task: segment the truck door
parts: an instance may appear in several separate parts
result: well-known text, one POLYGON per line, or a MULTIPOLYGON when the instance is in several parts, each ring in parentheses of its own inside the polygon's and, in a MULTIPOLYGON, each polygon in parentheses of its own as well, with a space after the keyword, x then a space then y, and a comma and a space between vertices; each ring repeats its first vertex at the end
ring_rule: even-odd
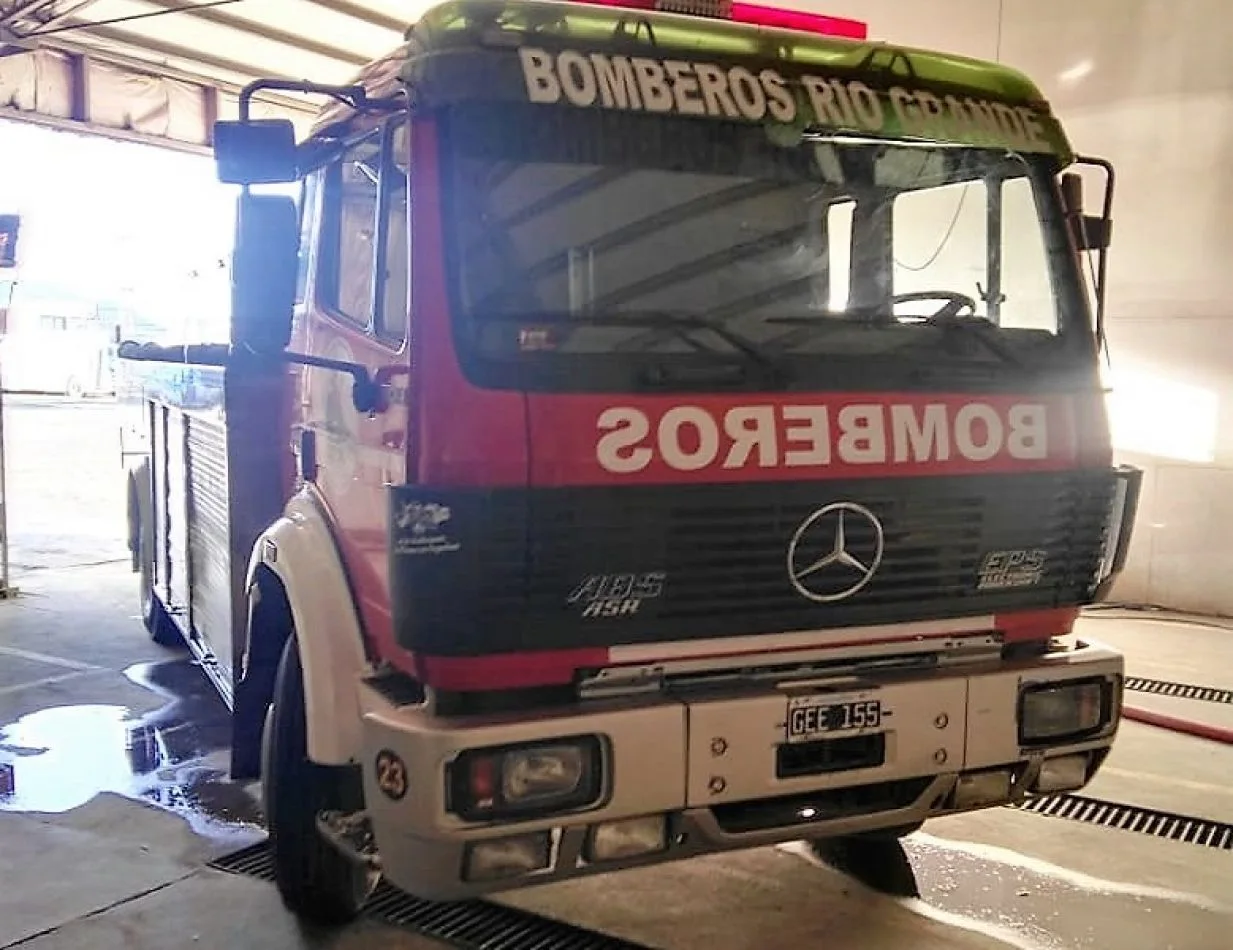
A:
MULTIPOLYGON (((308 353, 361 364, 371 371, 409 368, 407 341, 409 298, 409 249, 406 120, 401 116, 388 121, 351 144, 336 161, 324 170, 305 340, 308 353)), ((341 372, 309 367, 303 376, 304 427, 314 434, 318 465, 316 481, 330 514, 359 601, 363 622, 370 635, 390 626, 386 530, 386 487, 406 481, 406 372, 395 372, 386 411, 371 415, 358 412, 352 400, 352 378, 341 372)))

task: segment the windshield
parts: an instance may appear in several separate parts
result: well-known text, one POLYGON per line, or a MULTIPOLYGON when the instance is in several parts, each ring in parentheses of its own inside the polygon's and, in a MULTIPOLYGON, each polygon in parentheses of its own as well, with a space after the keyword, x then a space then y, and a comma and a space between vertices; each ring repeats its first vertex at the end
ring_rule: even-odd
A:
POLYGON ((866 382, 875 363, 884 387, 912 368, 960 364, 1026 372, 1068 352, 1067 340, 1090 337, 1086 304, 1054 188, 1055 159, 997 150, 783 133, 756 126, 610 113, 567 114, 543 107, 470 103, 450 112, 444 142, 453 176, 448 192, 446 233, 460 340, 480 359, 522 365, 574 365, 581 371, 675 359, 740 361, 753 350, 790 368, 793 379, 838 372, 866 382))

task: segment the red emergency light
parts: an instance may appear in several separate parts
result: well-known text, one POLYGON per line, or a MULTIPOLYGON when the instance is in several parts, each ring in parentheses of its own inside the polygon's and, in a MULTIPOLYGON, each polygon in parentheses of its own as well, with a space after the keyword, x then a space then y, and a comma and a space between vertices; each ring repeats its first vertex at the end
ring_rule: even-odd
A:
POLYGON ((573 0, 579 2, 602 6, 675 13, 721 19, 753 25, 812 33, 818 35, 864 40, 867 36, 867 24, 844 18, 726 0, 573 0))

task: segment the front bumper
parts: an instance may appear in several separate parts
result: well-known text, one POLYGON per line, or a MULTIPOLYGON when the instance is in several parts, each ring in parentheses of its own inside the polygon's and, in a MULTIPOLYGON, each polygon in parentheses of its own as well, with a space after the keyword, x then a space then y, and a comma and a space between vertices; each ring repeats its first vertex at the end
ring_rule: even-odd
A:
POLYGON ((371 686, 363 686, 365 797, 384 872, 393 884, 419 897, 452 900, 504 889, 804 838, 857 834, 914 825, 930 817, 1012 802, 1030 794, 1070 790, 1090 782, 1111 746, 1120 717, 1123 662, 1119 654, 1097 643, 1081 642, 1030 660, 882 675, 858 681, 819 680, 757 691, 676 698, 660 695, 601 701, 534 718, 502 716, 466 720, 434 718, 421 707, 398 707, 371 686), (595 808, 517 822, 467 822, 449 810, 446 769, 463 750, 580 735, 595 734, 604 739, 604 789, 595 808), (783 778, 782 754, 791 693, 831 691, 844 700, 877 698, 888 714, 876 730, 880 752, 876 763, 783 778), (1108 681, 1113 701, 1104 712, 1104 726, 1080 741, 1022 745, 1019 730, 1020 697, 1027 686, 1093 678, 1108 681), (548 866, 541 871, 485 882, 467 880, 467 850, 476 842, 531 834, 548 831, 548 866), (593 827, 622 819, 663 815, 668 825, 664 848, 656 853, 592 863, 585 859, 584 842, 593 827), (400 787, 378 782, 378 759, 388 775, 389 762, 398 761, 408 780, 400 787))

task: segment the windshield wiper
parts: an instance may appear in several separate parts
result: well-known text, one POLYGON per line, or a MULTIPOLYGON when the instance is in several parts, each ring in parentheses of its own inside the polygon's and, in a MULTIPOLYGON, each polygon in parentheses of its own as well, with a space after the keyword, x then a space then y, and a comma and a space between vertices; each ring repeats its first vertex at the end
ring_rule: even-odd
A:
POLYGON ((1003 361, 1019 369, 1028 369, 1025 361, 1002 341, 988 331, 993 330, 996 335, 996 326, 984 317, 947 315, 940 316, 936 315, 919 319, 922 324, 939 328, 946 334, 957 334, 975 340, 1003 361))
MULTIPOLYGON (((1028 369, 1024 360, 996 336, 996 326, 983 317, 944 315, 912 318, 911 325, 922 325, 938 328, 945 334, 974 339, 1003 361, 1019 369, 1028 369), (992 335, 987 330, 995 330, 992 335)), ((795 337, 856 327, 863 327, 875 330, 881 327, 903 325, 894 315, 880 314, 871 310, 845 312, 838 320, 834 315, 802 315, 769 317, 767 323, 792 327, 783 337, 795 337)))
POLYGON ((576 314, 560 311, 534 311, 530 312, 498 312, 487 318, 510 322, 543 323, 562 325, 641 328, 668 331, 696 349, 715 354, 715 349, 699 344, 694 331, 709 331, 721 339, 750 362, 755 363, 775 379, 782 379, 786 369, 782 363, 757 344, 719 322, 700 315, 682 314, 669 311, 641 311, 601 314, 576 314))

